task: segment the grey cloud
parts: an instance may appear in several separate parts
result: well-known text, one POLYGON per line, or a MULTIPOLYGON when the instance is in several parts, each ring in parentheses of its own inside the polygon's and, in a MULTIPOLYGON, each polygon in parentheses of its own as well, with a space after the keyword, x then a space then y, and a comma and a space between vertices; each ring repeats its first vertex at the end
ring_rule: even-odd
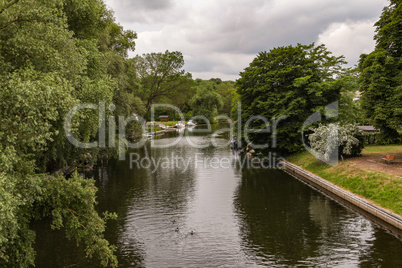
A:
POLYGON ((122 23, 156 23, 161 22, 168 18, 169 13, 166 11, 172 10, 176 3, 172 0, 116 0, 114 1, 110 0, 106 0, 106 3, 110 2, 110 4, 115 12, 117 19, 122 23))
MULTIPOLYGON (((147 11, 162 10, 167 9, 173 7, 174 3, 172 0, 117 0, 114 5, 116 9, 116 7, 121 11, 139 11, 143 10, 147 11)), ((105 2, 109 2, 112 0, 109 0, 105 2)))
MULTIPOLYGON (((350 24, 371 21, 378 19, 384 6, 389 2, 385 0, 305 0, 301 1, 291 0, 222 0, 218 1, 208 0, 200 0, 142 1, 115 0, 116 18, 121 21, 122 15, 127 24, 132 25, 132 30, 136 31, 135 26, 150 29, 157 23, 158 29, 144 31, 144 36, 139 30, 138 49, 142 53, 168 50, 178 50, 188 55, 185 67, 187 71, 199 73, 217 73, 231 75, 237 70, 238 73, 244 69, 258 52, 269 50, 275 47, 299 43, 306 44, 319 41, 333 43, 338 53, 357 53, 366 48, 363 42, 348 43, 349 46, 356 46, 356 49, 345 51, 345 42, 340 40, 352 35, 347 32, 338 32, 331 35, 331 25, 338 24, 350 24), (325 32, 327 34, 320 39, 319 36, 325 32)), ((364 32, 366 36, 369 29, 364 32)), ((355 31, 361 31, 360 27, 355 31)))
POLYGON ((356 21, 365 20, 379 15, 382 6, 377 3, 369 3, 357 0, 358 1, 348 1, 349 5, 344 1, 314 1, 304 6, 294 7, 290 6, 286 9, 278 10, 274 10, 275 6, 269 5, 255 5, 251 7, 246 7, 242 6, 239 8, 232 7, 223 12, 224 16, 217 19, 211 19, 211 21, 216 27, 213 32, 205 32, 195 31, 189 35, 188 40, 193 43, 201 43, 212 44, 216 51, 237 53, 241 52, 246 53, 257 53, 263 50, 267 50, 273 47, 299 43, 308 44, 316 41, 319 34, 326 30, 329 26, 335 22, 344 22, 349 20, 356 21))
POLYGON ((173 1, 169 0, 136 0, 134 1, 130 1, 136 9, 137 8, 142 8, 148 10, 158 10, 170 8, 173 6, 173 1))

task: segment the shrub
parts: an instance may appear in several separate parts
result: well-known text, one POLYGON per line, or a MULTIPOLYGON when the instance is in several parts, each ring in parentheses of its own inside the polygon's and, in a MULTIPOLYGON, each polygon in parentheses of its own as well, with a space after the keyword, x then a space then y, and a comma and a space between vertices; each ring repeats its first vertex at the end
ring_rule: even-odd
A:
POLYGON ((357 125, 351 124, 347 124, 342 126, 335 124, 331 124, 327 125, 321 125, 314 129, 310 129, 314 132, 309 135, 309 139, 311 147, 313 150, 321 154, 325 160, 329 159, 337 153, 338 153, 338 156, 356 156, 360 155, 362 150, 364 147, 364 132, 359 129, 357 125))

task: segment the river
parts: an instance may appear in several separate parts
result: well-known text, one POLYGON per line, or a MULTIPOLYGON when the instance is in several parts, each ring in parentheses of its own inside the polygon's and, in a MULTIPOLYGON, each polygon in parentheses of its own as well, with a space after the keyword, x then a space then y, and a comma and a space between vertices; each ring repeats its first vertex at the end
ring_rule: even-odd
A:
MULTIPOLYGON (((118 220, 108 222, 106 238, 117 247, 119 267, 277 267, 300 266, 355 267, 402 267, 402 241, 363 217, 346 208, 279 170, 259 169, 243 166, 239 158, 228 149, 228 133, 197 132, 186 130, 184 134, 186 138, 180 138, 177 133, 171 133, 147 143, 145 147, 127 152, 125 161, 112 160, 104 167, 97 167, 94 172, 98 188, 98 211, 106 210, 118 213, 118 220)), ((63 238, 63 231, 46 231, 46 223, 38 223, 37 229, 37 267, 97 267, 95 261, 88 262, 76 244, 63 238)), ((223 126, 213 126, 213 131, 223 126)))

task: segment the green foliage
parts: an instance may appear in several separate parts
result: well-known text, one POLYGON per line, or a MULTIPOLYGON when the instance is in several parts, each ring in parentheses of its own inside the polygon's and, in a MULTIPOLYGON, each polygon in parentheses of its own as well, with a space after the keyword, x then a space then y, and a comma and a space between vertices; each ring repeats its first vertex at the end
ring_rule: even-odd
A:
POLYGON ((207 87, 220 95, 222 102, 222 106, 218 109, 217 114, 231 117, 232 101, 237 94, 236 90, 234 86, 236 82, 230 81, 223 81, 218 78, 212 78, 208 80, 196 79, 195 81, 195 85, 194 89, 196 90, 201 87, 207 87))
POLYGON ((53 127, 64 119, 60 116, 65 114, 68 108, 74 104, 75 100, 71 95, 72 88, 65 79, 59 77, 51 73, 45 74, 39 73, 29 69, 12 73, 4 77, 1 85, 0 98, 2 102, 0 125, 0 141, 3 146, 11 146, 20 152, 29 153, 33 153, 42 150, 46 147, 47 142, 52 141, 59 131, 53 127))
POLYGON ((374 126, 380 129, 381 133, 378 141, 383 144, 397 143, 399 140, 399 135, 397 130, 402 121, 402 64, 401 60, 402 52, 401 22, 402 18, 402 5, 399 0, 392 0, 390 5, 384 9, 380 19, 376 24, 376 32, 375 39, 377 42, 375 50, 368 55, 362 54, 359 62, 360 80, 360 89, 363 93, 361 100, 361 106, 366 116, 374 126))
POLYGON ((366 133, 364 137, 364 143, 367 145, 376 144, 378 142, 378 138, 380 133, 376 132, 377 133, 366 133))
MULTIPOLYGON (((298 44, 297 46, 278 47, 268 52, 261 52, 245 70, 240 74, 241 78, 237 80, 236 87, 240 97, 242 108, 242 127, 251 118, 258 115, 264 117, 268 120, 275 120, 283 116, 287 117, 277 125, 276 137, 277 143, 275 150, 285 154, 299 151, 303 146, 301 139, 302 123, 314 112, 335 101, 339 100, 341 90, 345 85, 346 79, 334 79, 345 73, 341 66, 345 63, 342 57, 335 57, 322 45, 318 46, 310 45, 306 46, 298 44)), ((271 137, 265 133, 249 133, 249 137, 254 144, 264 145, 271 137)), ((266 129, 266 123, 260 120, 255 120, 249 125, 253 129, 266 129)))
POLYGON ((238 105, 240 101, 240 96, 236 91, 233 96, 231 104, 231 111, 230 116, 233 120, 237 122, 238 120, 238 105))
POLYGON ((401 23, 402 19, 402 4, 401 0, 390 0, 390 5, 384 8, 381 16, 379 20, 375 23, 376 29, 376 34, 373 38, 377 41, 376 49, 383 49, 389 51, 393 56, 398 57, 402 56, 402 37, 400 33, 402 29, 401 23))
POLYGON ((162 101, 167 98, 170 99, 182 99, 182 94, 187 94, 189 88, 193 85, 193 81, 191 78, 191 74, 185 72, 182 68, 184 64, 183 54, 177 51, 170 52, 165 50, 165 53, 149 53, 141 56, 137 56, 131 60, 135 67, 138 75, 141 80, 141 98, 146 104, 146 111, 148 112, 155 101, 162 101))
POLYGON ((93 180, 83 179, 77 173, 68 180, 62 177, 47 177, 43 175, 25 174, 23 170, 19 170, 19 163, 11 154, 6 155, 2 152, 3 159, 8 156, 7 160, 15 165, 12 173, 6 173, 3 165, 0 170, 0 185, 2 189, 0 196, 1 205, 0 214, 1 218, 0 225, 0 267, 26 267, 33 265, 35 253, 33 249, 35 234, 30 228, 29 223, 33 220, 44 217, 52 219, 51 229, 65 228, 68 239, 74 238, 79 243, 85 243, 87 257, 98 256, 103 266, 109 265, 113 266, 117 265, 117 260, 113 253, 114 249, 103 236, 106 220, 117 216, 113 214, 105 213, 102 219, 94 209, 96 189, 93 180))
POLYGON ((66 21, 60 11, 61 1, 55 0, 48 1, 10 1, 7 3, 3 0, 0 10, 4 9, 0 16, 0 47, 2 52, 0 55, 1 72, 4 73, 21 68, 27 68, 33 66, 35 70, 43 72, 56 72, 66 78, 72 79, 83 71, 85 62, 76 45, 71 32, 66 29, 66 21))
MULTIPOLYGON (((83 150, 76 148, 67 141, 64 132, 64 122, 66 115, 76 104, 105 102, 106 107, 113 103, 117 106, 114 115, 145 114, 142 101, 135 95, 140 86, 134 65, 126 59, 128 50, 134 50, 136 34, 131 31, 124 31, 122 27, 115 23, 112 14, 101 0, 80 1, 72 0, 40 0, 34 1, 20 0, 0 1, 0 150, 0 267, 27 267, 34 264, 35 253, 32 246, 35 239, 35 233, 30 227, 32 221, 48 217, 52 222, 52 228, 64 228, 67 236, 85 245, 87 256, 98 258, 103 266, 118 266, 113 247, 104 239, 105 221, 116 216, 106 212, 101 218, 94 208, 96 193, 93 180, 83 179, 75 173, 72 178, 54 177, 42 172, 50 172, 82 160, 83 155, 90 152, 96 162, 96 155, 105 153, 100 149, 83 150)), ((73 130, 79 140, 87 142, 98 138, 98 111, 79 111, 73 121, 73 130)), ((133 136, 138 135, 138 128, 134 126, 129 130, 133 136)), ((113 113, 106 109, 108 116, 113 113)))
POLYGON ((38 216, 41 212, 45 216, 52 218, 51 229, 59 229, 63 227, 66 229, 66 234, 69 239, 74 238, 79 243, 84 243, 86 246, 87 257, 100 256, 102 266, 112 265, 113 266, 117 264, 117 260, 113 253, 115 247, 110 245, 108 241, 103 238, 103 233, 105 230, 105 221, 109 219, 116 219, 116 214, 104 213, 103 218, 99 216, 94 207, 96 203, 96 192, 95 181, 90 179, 84 179, 76 173, 67 180, 62 177, 50 177, 43 181, 43 193, 40 200, 36 205, 37 210, 39 207, 38 216))
POLYGON ((342 76, 337 79, 341 80, 343 85, 341 89, 341 93, 339 103, 338 120, 344 124, 349 123, 354 124, 352 123, 357 123, 365 125, 365 119, 361 109, 359 100, 354 100, 358 91, 359 87, 357 82, 358 74, 356 68, 348 71, 342 76))
MULTIPOLYGON (((210 84, 202 85, 197 87, 197 92, 195 96, 191 99, 190 103, 192 110, 193 116, 203 116, 207 118, 210 122, 214 122, 216 120, 214 119, 218 114, 218 110, 224 105, 219 94, 215 92, 210 84)), ((201 120, 199 121, 205 123, 201 120)))
POLYGON ((86 39, 97 38, 100 32, 104 30, 108 22, 107 19, 110 19, 110 12, 106 8, 105 4, 100 0, 88 0, 84 1, 74 0, 63 0, 63 12, 66 16, 67 20, 68 29, 72 31, 77 38, 82 39, 86 39))
POLYGON ((231 116, 232 102, 233 99, 237 93, 235 87, 233 86, 236 84, 232 81, 224 81, 217 84, 216 91, 220 96, 221 96, 223 105, 222 106, 218 111, 220 115, 231 116))

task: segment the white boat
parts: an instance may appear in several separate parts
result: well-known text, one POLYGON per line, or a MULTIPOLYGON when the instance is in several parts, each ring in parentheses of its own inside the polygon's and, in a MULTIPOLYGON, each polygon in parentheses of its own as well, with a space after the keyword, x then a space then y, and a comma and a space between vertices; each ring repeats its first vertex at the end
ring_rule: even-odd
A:
POLYGON ((196 125, 196 124, 193 120, 189 120, 186 125, 186 126, 191 127, 196 125))
POLYGON ((174 126, 177 128, 184 128, 185 126, 184 122, 182 121, 178 121, 178 123, 174 126))

